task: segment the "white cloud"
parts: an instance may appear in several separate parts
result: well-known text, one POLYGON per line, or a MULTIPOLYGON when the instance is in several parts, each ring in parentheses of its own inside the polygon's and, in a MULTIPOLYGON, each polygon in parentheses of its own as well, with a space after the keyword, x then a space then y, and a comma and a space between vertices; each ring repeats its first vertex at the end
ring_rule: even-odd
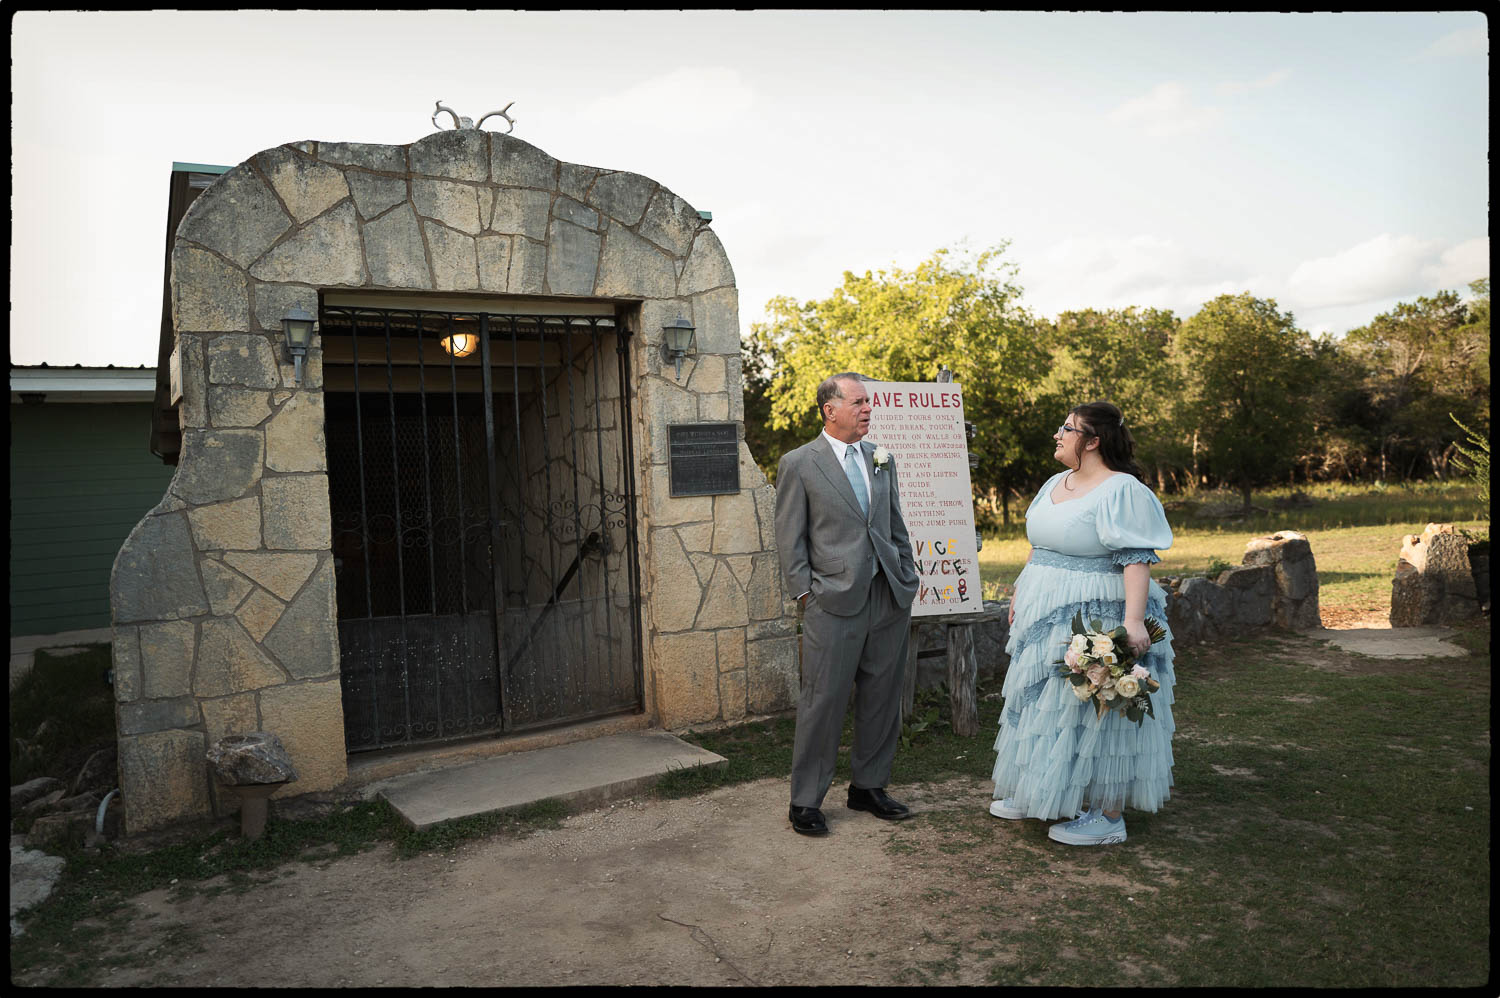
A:
POLYGON ((1163 137, 1210 127, 1223 117, 1221 108, 1193 104, 1186 87, 1179 83, 1170 81, 1159 84, 1145 96, 1131 99, 1110 112, 1110 120, 1135 127, 1152 137, 1163 137))
MULTIPOLYGON (((1287 281, 1288 294, 1304 309, 1320 309, 1334 306, 1358 304, 1435 292, 1443 279, 1484 259, 1487 268, 1487 239, 1473 240, 1444 250, 1442 241, 1383 233, 1334 254, 1302 262, 1292 272, 1287 281)), ((1484 275, 1476 272, 1461 283, 1484 275)))
POLYGON ((1220 84, 1217 89, 1220 94, 1239 94, 1274 87, 1284 82, 1291 77, 1292 73, 1290 69, 1283 68, 1274 71, 1263 77, 1247 82, 1228 82, 1220 84))
POLYGON ((1429 44, 1413 57, 1417 59, 1439 59, 1488 54, 1489 44, 1486 24, 1479 24, 1474 26, 1449 33, 1429 44))
POLYGON ((1422 277, 1432 291, 1441 290, 1456 290, 1467 293, 1467 287, 1470 282, 1490 275, 1490 253, 1488 237, 1481 237, 1463 242, 1444 251, 1438 260, 1422 268, 1422 277))
POLYGON ((1262 276, 1239 274, 1233 264, 1210 257, 1201 248, 1184 246, 1172 239, 1153 234, 1142 234, 1130 237, 1084 236, 1063 239, 1036 255, 1021 260, 1021 282, 1026 289, 1025 301, 1040 313, 1050 316, 1069 309, 1147 307, 1170 309, 1184 317, 1197 311, 1202 304, 1218 295, 1256 289, 1265 285, 1262 276))

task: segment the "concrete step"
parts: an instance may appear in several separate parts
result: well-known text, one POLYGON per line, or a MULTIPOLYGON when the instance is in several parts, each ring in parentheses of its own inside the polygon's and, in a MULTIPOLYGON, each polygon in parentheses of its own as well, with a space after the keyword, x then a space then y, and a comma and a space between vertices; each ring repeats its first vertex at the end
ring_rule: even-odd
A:
POLYGON ((411 827, 419 831, 447 821, 514 808, 546 799, 557 799, 576 807, 586 807, 638 793, 670 770, 703 766, 723 766, 728 760, 662 731, 639 731, 618 734, 488 758, 480 761, 391 778, 373 787, 411 827))

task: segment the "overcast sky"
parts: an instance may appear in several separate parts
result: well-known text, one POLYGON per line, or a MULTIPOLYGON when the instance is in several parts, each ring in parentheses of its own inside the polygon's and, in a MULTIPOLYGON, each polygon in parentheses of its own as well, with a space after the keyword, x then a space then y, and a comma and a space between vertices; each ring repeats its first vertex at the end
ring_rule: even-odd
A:
POLYGON ((1217 293, 1246 291, 1275 299, 1309 331, 1343 333, 1401 301, 1488 277, 1488 43, 1486 18, 1476 12, 1384 14, 1147 14, 832 12, 271 12, 17 13, 12 22, 11 362, 21 364, 154 365, 160 313, 168 177, 173 161, 232 166, 271 146, 305 139, 407 144, 429 133, 436 99, 475 119, 514 100, 515 135, 566 161, 645 174, 712 215, 738 279, 742 329, 759 320, 770 297, 823 298, 841 283, 843 272, 912 266, 943 245, 978 250, 1007 240, 1027 307, 1044 316, 1081 307, 1157 306, 1188 316, 1217 293))

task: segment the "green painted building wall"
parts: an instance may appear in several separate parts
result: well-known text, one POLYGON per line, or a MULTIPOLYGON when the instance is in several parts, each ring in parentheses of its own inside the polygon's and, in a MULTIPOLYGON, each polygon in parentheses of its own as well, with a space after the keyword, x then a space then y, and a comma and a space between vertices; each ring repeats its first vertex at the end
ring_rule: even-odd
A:
POLYGON ((152 405, 148 402, 100 403, 45 402, 37 405, 10 404, 10 492, 11 496, 10 633, 11 637, 110 626, 109 579, 114 559, 131 529, 164 495, 176 468, 162 464, 149 450, 152 405))

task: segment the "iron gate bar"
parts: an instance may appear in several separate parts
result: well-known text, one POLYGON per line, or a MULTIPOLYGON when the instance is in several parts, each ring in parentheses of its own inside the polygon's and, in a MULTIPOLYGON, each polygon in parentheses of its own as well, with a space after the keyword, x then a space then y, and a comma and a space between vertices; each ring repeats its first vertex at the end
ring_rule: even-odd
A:
MULTIPOLYGON (((500 524, 498 489, 496 472, 495 430, 493 408, 493 387, 488 314, 481 313, 479 317, 481 360, 481 375, 486 447, 486 463, 489 499, 491 546, 491 567, 494 591, 493 605, 496 661, 503 659, 505 598, 501 553, 504 548, 500 524)), ((500 682, 500 706, 503 728, 508 729, 512 726, 513 714, 510 693, 502 676, 500 682)), ((515 357, 513 349, 511 367, 515 367, 515 357)))
POLYGON ((410 683, 409 678, 409 651, 406 624, 404 542, 401 513, 399 454, 397 444, 398 439, 395 416, 395 398, 391 352, 391 333, 390 312, 383 315, 383 328, 386 352, 387 392, 387 408, 391 432, 391 451, 393 471, 398 584, 397 588, 401 649, 401 674, 404 709, 403 732, 408 741, 411 737, 410 683))
MULTIPOLYGON (((360 522, 362 549, 361 561, 363 572, 366 603, 367 635, 372 648, 375 643, 374 605, 370 573, 370 549, 368 509, 364 462, 363 423, 361 404, 362 393, 359 388, 358 329, 358 318, 351 313, 350 318, 353 345, 356 418, 355 422, 357 446, 356 465, 358 469, 360 485, 360 522)), ((371 681, 371 715, 375 729, 374 740, 379 741, 379 683, 371 681)))
MULTIPOLYGON (((572 458, 570 464, 572 469, 574 537, 579 544, 578 552, 569 571, 564 575, 569 579, 589 549, 589 542, 584 537, 579 507, 576 423, 576 400, 573 378, 574 363, 570 329, 567 322, 563 319, 563 343, 568 344, 565 368, 567 380, 568 442, 572 458)), ((583 656, 581 662, 575 662, 571 671, 574 681, 574 699, 580 704, 584 700, 583 685, 578 678, 579 665, 586 672, 590 669, 588 656, 583 656)), ((583 626, 583 613, 578 614, 578 647, 583 647, 586 632, 583 626)), ((586 599, 582 581, 579 586, 580 608, 586 599)), ((549 605, 555 605, 557 593, 549 605)), ((558 594, 562 586, 560 582, 558 594)))
MULTIPOLYGON (((629 580, 631 587, 631 614, 634 654, 639 657, 642 641, 640 611, 638 541, 634 527, 636 521, 634 482, 624 481, 628 522, 627 535, 629 550, 629 580)), ((629 362, 627 343, 629 332, 628 327, 615 336, 621 404, 620 417, 625 440, 624 454, 634 456, 633 429, 630 418, 628 366, 629 362)), ((635 689, 637 702, 644 704, 643 667, 636 667, 635 672, 635 689)), ((634 466, 632 460, 628 467, 622 466, 622 476, 632 474, 634 466)))
MULTIPOLYGON (((596 416, 595 422, 596 452, 599 469, 600 497, 600 527, 607 559, 609 542, 607 504, 609 493, 605 486, 603 451, 604 446, 602 420, 596 416)), ((611 651, 609 658, 609 687, 614 690, 617 679, 616 659, 614 654, 613 615, 609 610, 613 601, 610 582, 610 575, 607 565, 602 578, 602 586, 605 609, 606 642, 611 651)), ((589 323, 592 348, 590 356, 595 359, 592 365, 596 406, 601 394, 599 382, 599 325, 597 319, 590 318, 589 323)))
MULTIPOLYGON (((452 408, 455 485, 457 497, 456 507, 458 520, 459 572, 460 591, 459 616, 462 621, 467 618, 469 607, 467 580, 468 579, 466 542, 467 526, 464 513, 463 464, 459 435, 458 387, 455 351, 449 349, 447 353, 450 376, 450 399, 452 408)), ((465 729, 474 723, 472 656, 472 646, 468 627, 461 627, 462 639, 465 651, 463 659, 463 686, 465 699, 465 729)), ((451 312, 448 317, 449 344, 454 344, 454 318, 451 312)), ((437 587, 434 580, 434 594, 437 587)))

